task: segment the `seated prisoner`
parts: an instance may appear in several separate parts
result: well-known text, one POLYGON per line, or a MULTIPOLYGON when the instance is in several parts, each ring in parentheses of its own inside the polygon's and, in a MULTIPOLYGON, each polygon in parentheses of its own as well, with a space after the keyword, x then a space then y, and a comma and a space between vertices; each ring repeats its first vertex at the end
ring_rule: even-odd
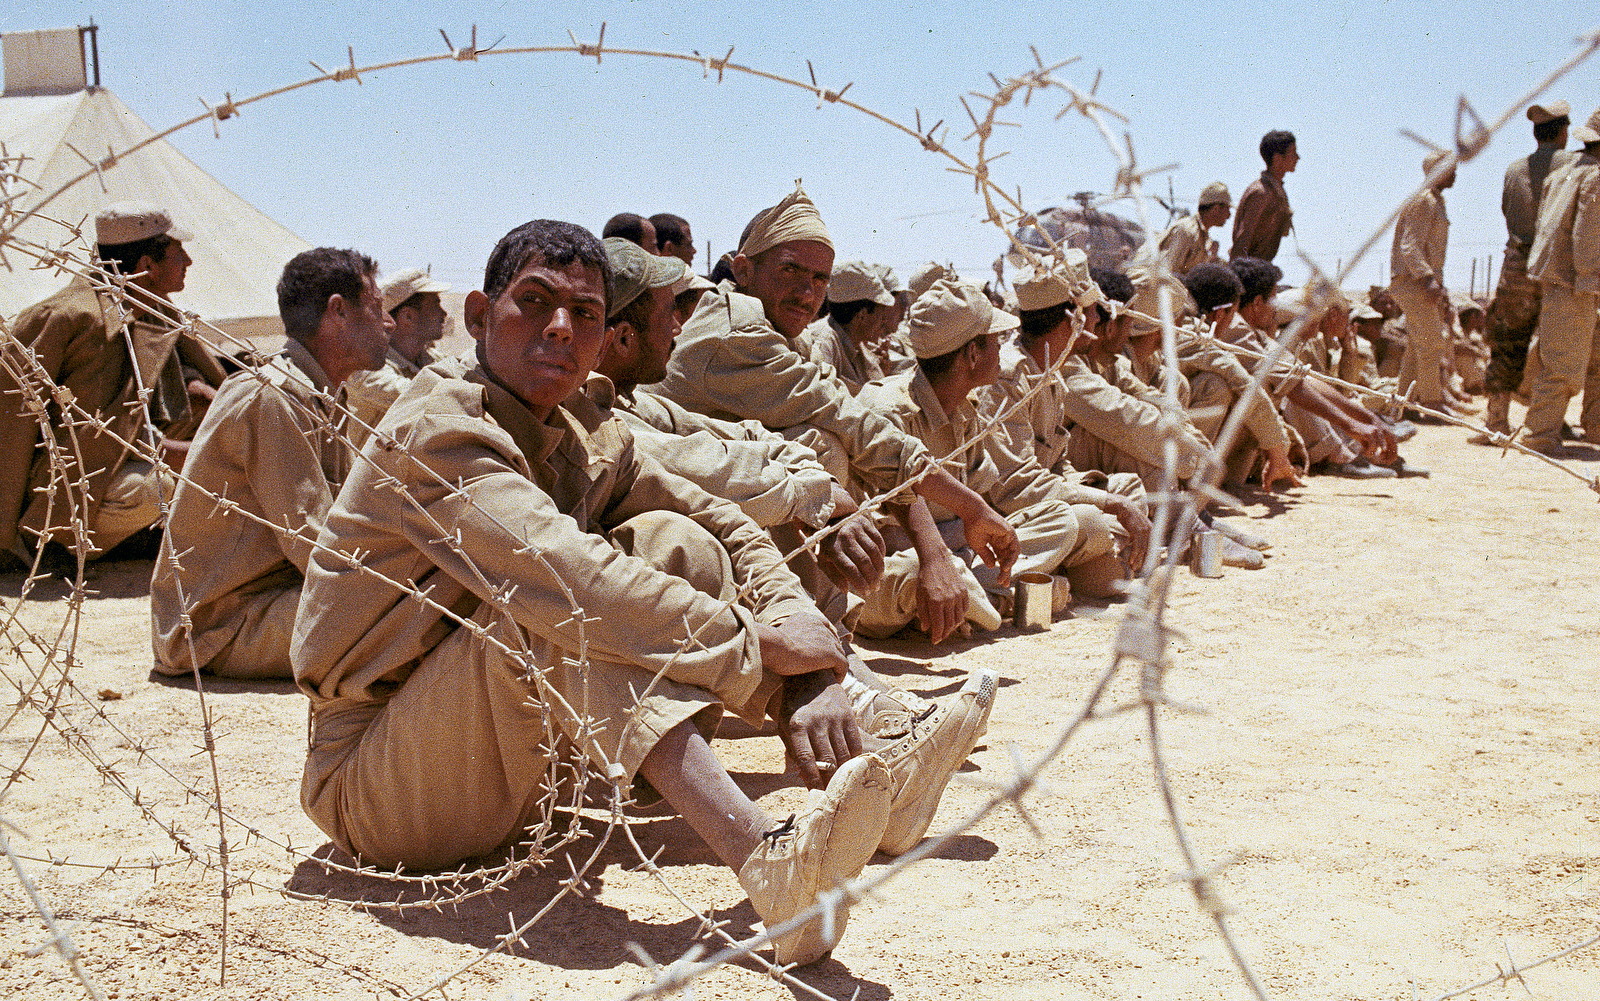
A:
MULTIPOLYGON (((984 423, 967 397, 978 388, 993 384, 999 374, 1000 339, 1018 325, 1015 317, 992 306, 981 290, 970 284, 940 281, 911 306, 909 332, 918 368, 865 386, 857 398, 919 440, 966 484, 1004 515, 1018 534, 1020 554, 1013 571, 1062 572, 1081 594, 1107 598, 1127 573, 1117 554, 1115 534, 1129 539, 1129 561, 1140 564, 1151 526, 1137 502, 1066 480, 1013 453, 1002 427, 978 438, 984 423)), ((997 626, 1005 598, 994 573, 976 562, 961 544, 959 526, 948 511, 929 505, 937 529, 965 560, 895 544, 881 583, 869 595, 856 629, 869 635, 888 635, 927 613, 918 600, 920 580, 936 574, 957 578, 969 589, 968 619, 988 629, 997 626), (989 622, 976 617, 979 609, 988 609, 989 622)), ((1057 587, 1064 600, 1070 590, 1057 587)))
POLYGON ((48 427, 44 429, 12 375, 0 369, 0 546, 25 562, 51 539, 71 540, 77 522, 87 530, 88 557, 99 556, 160 519, 161 492, 171 489, 152 464, 124 444, 144 440, 147 427, 154 427, 168 465, 181 467, 190 439, 225 372, 207 347, 190 331, 167 297, 183 290, 191 259, 182 245, 191 235, 177 226, 166 209, 144 202, 116 202, 96 214, 96 258, 108 272, 128 277, 124 297, 89 276, 76 275, 66 287, 17 315, 0 347, 9 355, 7 369, 21 373, 45 399, 48 427), (45 435, 51 436, 68 468, 60 469, 45 446, 45 435), (82 486, 69 490, 46 489, 61 478, 82 486), (79 409, 96 423, 82 424, 79 409))
POLYGON ((151 583, 151 617, 156 672, 169 675, 189 674, 195 667, 224 676, 246 678, 290 678, 289 641, 308 559, 328 510, 352 463, 341 386, 351 373, 382 363, 390 322, 374 285, 374 262, 356 251, 319 248, 298 254, 285 267, 276 290, 288 339, 283 350, 259 370, 240 371, 224 382, 197 433, 172 500, 166 529, 171 545, 155 562, 151 583))
POLYGON ((451 290, 448 285, 433 278, 427 271, 414 268, 402 271, 385 280, 379 290, 384 311, 392 321, 388 350, 382 364, 372 369, 355 373, 346 383, 347 407, 352 417, 350 438, 353 446, 359 449, 388 408, 420 370, 438 359, 434 347, 446 334, 449 320, 440 295, 451 290))
MULTIPOLYGON (((904 486, 916 496, 898 510, 925 507, 925 498, 943 506, 961 518, 966 544, 988 565, 1004 570, 1015 560, 1016 534, 977 494, 935 464, 919 441, 859 404, 831 366, 815 364, 798 353, 799 338, 822 304, 833 269, 834 249, 825 225, 811 200, 798 187, 787 198, 753 217, 729 266, 732 277, 706 295, 686 326, 657 391, 688 409, 724 419, 753 419, 815 450, 835 479, 870 492, 888 493, 904 486)), ((966 619, 966 590, 953 589, 937 597, 939 627, 929 631, 937 643, 966 619)), ((932 522, 924 518, 902 522, 908 532, 923 532, 932 522)), ((930 550, 949 548, 936 533, 921 540, 930 550)))
MULTIPOLYGON (((292 652, 296 678, 312 702, 313 728, 300 797, 307 814, 342 848, 372 863, 438 870, 499 849, 537 820, 563 744, 623 796, 637 776, 663 797, 739 878, 761 920, 775 926, 811 904, 819 891, 857 874, 874 851, 904 852, 924 834, 949 776, 970 751, 987 720, 994 679, 945 703, 915 734, 878 754, 853 755, 861 740, 838 679, 846 661, 834 632, 810 602, 764 533, 730 502, 717 500, 638 453, 625 423, 600 411, 581 390, 605 345, 610 265, 598 239, 575 225, 538 219, 509 232, 490 255, 482 289, 465 299, 466 326, 478 344, 477 364, 464 372, 446 361, 424 370, 389 411, 335 502, 308 571, 292 652), (724 708, 757 725, 770 714, 786 729, 803 775, 817 787, 798 816, 778 824, 733 783, 707 741, 724 708)), ((803 924, 774 943, 779 962, 811 962, 827 954, 844 930, 843 916, 803 924)))

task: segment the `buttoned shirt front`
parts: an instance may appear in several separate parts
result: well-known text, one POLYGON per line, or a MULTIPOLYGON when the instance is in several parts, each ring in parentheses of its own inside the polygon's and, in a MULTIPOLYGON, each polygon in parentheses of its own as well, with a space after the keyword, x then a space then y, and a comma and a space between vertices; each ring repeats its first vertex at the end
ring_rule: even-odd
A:
POLYGON ((1278 251, 1282 240, 1292 230, 1292 211, 1283 183, 1269 171, 1263 171, 1259 178, 1248 186, 1241 197, 1235 215, 1230 260, 1247 257, 1271 261, 1278 251))
POLYGON ((1441 283, 1448 239, 1449 223, 1442 194, 1430 188, 1418 193, 1408 201, 1395 225, 1391 257, 1391 273, 1395 279, 1425 285, 1433 278, 1441 283))

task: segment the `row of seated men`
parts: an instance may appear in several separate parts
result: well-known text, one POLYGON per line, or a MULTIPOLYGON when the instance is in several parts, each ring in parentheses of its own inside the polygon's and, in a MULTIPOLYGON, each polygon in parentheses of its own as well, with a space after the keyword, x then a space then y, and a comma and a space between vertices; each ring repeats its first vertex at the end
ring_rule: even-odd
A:
MULTIPOLYGON (((289 262, 277 287, 288 344, 271 362, 218 381, 175 486, 147 475, 171 504, 150 593, 157 671, 294 678, 312 701, 313 737, 301 789, 305 811, 341 848, 375 863, 434 869, 497 850, 536 817, 555 757, 573 753, 636 798, 664 798, 735 872, 769 928, 809 905, 819 890, 857 874, 874 851, 908 851, 928 828, 945 784, 985 731, 996 678, 977 671, 956 696, 932 703, 884 683, 849 648, 852 633, 882 637, 913 623, 937 643, 961 629, 999 626, 1013 571, 1059 573, 1062 595, 1110 596, 1151 547, 1145 491, 1160 486, 1163 440, 1177 441, 1179 478, 1199 475, 1228 408, 1249 385, 1249 369, 1205 333, 1262 334, 1277 274, 1261 273, 1255 294, 1229 266, 1196 267, 1185 279, 1199 316, 1184 328, 1183 414, 1169 414, 1149 386, 1162 385, 1147 304, 1120 275, 1093 280, 1080 255, 1018 277, 1019 317, 995 307, 981 290, 933 267, 915 276, 893 350, 870 366, 851 327, 867 317, 884 340, 899 309, 879 270, 834 262, 834 247, 815 205, 799 189, 751 221, 725 281, 713 287, 678 261, 562 223, 535 220, 500 240, 463 314, 477 347, 467 357, 433 357, 444 322, 437 282, 413 270, 377 286, 375 264, 359 252, 317 248, 289 262), (724 710, 757 724, 772 718, 813 795, 803 816, 778 825, 729 780, 707 741, 724 710), (998 434, 983 426, 1010 408, 998 434)), ((1305 411, 1320 462, 1393 461, 1393 435, 1358 405, 1292 369, 1249 409, 1247 446, 1262 453, 1265 484, 1296 478, 1279 403, 1305 411)), ((804 963, 824 955, 843 931, 843 921, 809 923, 778 938, 778 959, 804 963)), ((1262 542, 1234 529, 1237 561, 1259 565, 1262 542)), ((19 332, 50 327, 33 311, 18 318, 19 332)), ((40 540, 71 523, 46 516, 40 540)))

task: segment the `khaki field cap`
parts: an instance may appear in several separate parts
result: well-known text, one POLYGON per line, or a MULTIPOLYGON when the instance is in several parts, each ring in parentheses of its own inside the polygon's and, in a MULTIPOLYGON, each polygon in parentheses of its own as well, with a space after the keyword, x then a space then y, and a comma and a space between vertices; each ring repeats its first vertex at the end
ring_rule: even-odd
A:
POLYGON ((1069 301, 1084 309, 1105 301, 1100 289, 1090 278, 1086 253, 1076 248, 1068 248, 1063 251, 1064 259, 1058 262, 1044 260, 1041 265, 1023 265, 1012 280, 1019 308, 1025 311, 1044 309, 1069 301))
POLYGON ((852 261, 836 266, 833 271, 826 300, 831 303, 843 303, 861 301, 869 301, 882 306, 894 305, 894 297, 885 287, 876 269, 872 266, 860 261, 852 261))
POLYGON ((1232 206, 1231 194, 1226 186, 1221 181, 1215 181, 1205 186, 1199 195, 1198 208, 1204 209, 1213 205, 1223 205, 1232 206))
POLYGON ((988 333, 997 334, 1017 328, 1021 323, 1014 315, 995 309, 981 289, 974 285, 940 279, 910 309, 908 325, 911 344, 917 358, 933 358, 955 351, 978 336, 988 333))
POLYGON ((714 290, 718 287, 707 278, 685 268, 685 273, 673 286, 673 293, 675 297, 689 291, 697 291, 702 292, 714 290))
POLYGON ((1354 321, 1379 321, 1383 320, 1383 314, 1376 310, 1369 304, 1365 303, 1361 303, 1352 311, 1351 318, 1354 321))
POLYGON ((1557 100, 1543 105, 1537 104, 1531 105, 1526 112, 1528 119, 1536 124, 1541 124, 1561 117, 1570 116, 1571 107, 1565 100, 1557 100))
POLYGON ((96 240, 99 245, 113 246, 131 243, 160 235, 166 235, 183 243, 194 239, 193 234, 175 225, 169 212, 153 203, 129 200, 109 204, 96 215, 96 240))
POLYGON ((1597 109, 1585 123, 1572 131, 1572 137, 1579 143, 1586 144, 1600 141, 1600 108, 1597 109))
POLYGON ((602 241, 613 271, 613 281, 607 317, 614 317, 647 290, 676 286, 686 275, 688 268, 680 258, 654 255, 628 240, 618 237, 610 237, 602 241))
POLYGON ((390 312, 415 295, 426 293, 441 293, 450 291, 450 286, 433 278, 426 270, 414 268, 402 271, 386 279, 380 289, 383 312, 390 312))
POLYGON ((913 300, 921 298, 940 279, 955 280, 957 274, 951 267, 930 261, 918 267, 912 274, 907 287, 913 300))
POLYGON ((887 291, 893 296, 902 291, 906 291, 906 287, 901 282, 892 267, 885 265, 869 265, 876 273, 887 291))
POLYGON ((776 205, 758 214, 738 252, 749 259, 781 243, 799 241, 816 241, 833 249, 833 243, 816 207, 797 181, 795 191, 776 205))
POLYGON ((1162 278, 1152 278, 1140 286, 1133 297, 1126 305, 1125 310, 1132 318, 1132 329, 1134 336, 1161 330, 1160 315, 1160 290, 1164 285, 1170 292, 1170 309, 1174 322, 1179 321, 1186 312, 1194 312, 1196 307, 1186 288, 1175 275, 1162 278))

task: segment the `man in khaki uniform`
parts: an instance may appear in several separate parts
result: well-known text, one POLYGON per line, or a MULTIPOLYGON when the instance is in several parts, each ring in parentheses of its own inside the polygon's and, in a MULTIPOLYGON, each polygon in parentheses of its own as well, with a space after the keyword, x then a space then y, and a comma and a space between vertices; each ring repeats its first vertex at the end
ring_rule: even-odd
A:
MULTIPOLYGON (((919 360, 917 369, 868 384, 859 395, 861 401, 919 439, 967 485, 984 496, 1017 531, 1021 555, 1013 571, 1062 572, 1079 594, 1106 598, 1127 572, 1117 554, 1116 535, 1128 539, 1128 561, 1141 565, 1151 526, 1137 502, 1067 480, 1043 469, 1034 459, 1017 457, 1004 435, 979 435, 984 423, 968 398, 971 392, 998 379, 1001 337, 1019 324, 1014 316, 993 308, 980 289, 969 284, 940 281, 911 307, 910 335, 919 360)), ((883 579, 869 595, 857 629, 870 635, 890 635, 918 616, 917 582, 934 569, 914 547, 891 544, 897 551, 887 558, 883 579)), ((967 555, 952 566, 971 590, 968 616, 1002 594, 994 585, 993 574, 967 555)), ((933 506, 930 511, 949 544, 962 554, 958 526, 948 512, 933 506)))
POLYGON ((1222 182, 1213 182, 1202 189, 1196 214, 1182 218, 1169 227, 1157 240, 1148 241, 1137 250, 1123 270, 1136 288, 1142 288, 1163 269, 1180 278, 1198 264, 1217 259, 1217 241, 1210 237, 1209 230, 1227 222, 1232 210, 1231 194, 1222 182))
POLYGON ((957 513, 963 520, 967 542, 986 564, 1004 569, 1014 559, 1016 539, 1010 527, 978 496, 942 469, 932 468, 926 448, 885 419, 858 404, 833 369, 809 362, 796 351, 797 341, 822 304, 833 268, 833 245, 814 205, 797 184, 796 190, 776 205, 757 214, 731 264, 734 278, 705 295, 683 331, 657 392, 692 410, 723 419, 753 419, 817 451, 836 480, 858 482, 871 492, 888 493, 915 477, 913 507, 927 498, 957 513))
MULTIPOLYGON (((712 495, 734 501, 746 515, 767 530, 822 613, 835 625, 846 649, 849 672, 840 680, 857 712, 865 749, 874 750, 883 742, 905 736, 912 720, 932 710, 928 702, 886 683, 849 649, 854 618, 847 590, 865 593, 883 571, 885 543, 869 518, 848 518, 858 510, 852 496, 831 476, 811 450, 752 421, 729 422, 688 411, 673 402, 637 388, 638 383, 659 381, 680 329, 674 294, 694 277, 674 258, 651 256, 629 241, 610 237, 603 242, 613 271, 608 346, 595 370, 613 385, 612 411, 628 423, 640 451, 712 495), (813 555, 799 552, 807 534, 844 518, 813 555)), ((593 399, 606 388, 590 384, 585 391, 593 399)))
POLYGON ((75 522, 87 529, 88 556, 98 556, 159 519, 163 483, 151 464, 123 443, 145 442, 153 424, 169 464, 181 466, 188 441, 224 373, 214 356, 186 327, 167 297, 183 289, 190 260, 181 243, 191 238, 163 208, 144 202, 117 202, 96 215, 97 256, 107 269, 128 277, 125 297, 96 287, 100 282, 80 275, 59 292, 19 313, 3 346, 12 368, 23 373, 24 387, 0 368, 0 547, 25 560, 46 541, 72 538, 75 522), (141 387, 150 394, 148 408, 140 402, 141 387), (66 477, 66 489, 46 489, 66 477))
MULTIPOLYGON (((575 746, 620 797, 637 775, 669 802, 739 877, 761 919, 773 926, 813 903, 818 892, 856 875, 877 848, 898 854, 922 836, 946 782, 985 726, 994 680, 949 702, 912 738, 882 753, 853 756, 860 740, 836 678, 845 661, 837 640, 762 531, 732 504, 712 497, 637 453, 626 425, 598 409, 580 389, 605 346, 609 263, 598 239, 573 224, 537 220, 506 234, 489 258, 484 289, 466 297, 466 325, 479 344, 477 364, 464 373, 448 362, 426 368, 390 410, 332 508, 310 563, 292 651, 296 678, 313 703, 313 733, 302 785, 302 806, 341 848, 379 864, 438 870, 507 845, 552 805, 565 770, 558 748, 575 746), (755 724, 771 713, 783 722, 807 780, 820 784, 797 817, 779 825, 733 783, 707 741, 724 706, 755 724)), ((779 962, 807 963, 825 956, 843 934, 843 913, 832 922, 812 921, 775 941, 779 962)))
MULTIPOLYGON (((994 386, 982 389, 980 410, 987 418, 1011 409, 1005 425, 1011 442, 1020 450, 1027 448, 1043 468, 1070 478, 1076 471, 1138 474, 1147 489, 1157 489, 1164 461, 1164 418, 1159 403, 1113 385, 1090 367, 1084 357, 1094 335, 1084 328, 1086 313, 1113 312, 1090 277, 1084 252, 1069 248, 1065 262, 1046 269, 1025 268, 1012 280, 1022 312, 1019 334, 1001 350, 1001 374, 994 386), (1031 388, 1042 380, 1045 388, 1017 407, 1031 388), (1052 371, 1071 343, 1071 355, 1056 371, 1052 371)), ((1179 479, 1193 477, 1209 450, 1209 443, 1191 427, 1176 428, 1179 479)))
POLYGON ((1449 293, 1442 281, 1449 227, 1442 193, 1455 182, 1456 172, 1453 166, 1434 177, 1435 170, 1449 155, 1443 151, 1431 152, 1422 163, 1425 174, 1433 176, 1427 187, 1408 201, 1395 225, 1392 245, 1390 291, 1404 312, 1408 340, 1399 375, 1399 391, 1430 409, 1444 410, 1448 407, 1441 381, 1441 367, 1446 345, 1444 331, 1450 317, 1449 293))
POLYGON ((863 385, 884 375, 878 358, 869 349, 892 331, 898 323, 895 297, 884 285, 879 272, 872 266, 855 260, 834 267, 827 294, 828 313, 807 326, 800 337, 798 351, 815 364, 830 366, 853 393, 858 393, 863 385))
POLYGON ((172 501, 166 532, 171 546, 156 562, 151 580, 151 618, 156 672, 169 675, 188 674, 196 668, 232 678, 290 678, 289 642, 311 547, 351 463, 341 385, 354 372, 378 365, 388 347, 390 318, 382 308, 371 259, 356 251, 319 248, 298 254, 285 267, 278 284, 280 311, 288 337, 284 350, 259 371, 238 372, 224 383, 199 430, 172 501))
MULTIPOLYGON (((1486 332, 1492 355, 1484 378, 1488 400, 1485 424, 1489 431, 1509 434, 1509 403, 1522 381, 1530 341, 1537 324, 1540 306, 1540 285, 1527 274, 1527 260, 1535 237, 1544 182, 1551 172, 1574 160, 1578 154, 1566 151, 1570 121, 1570 105, 1562 100, 1543 105, 1531 105, 1527 111, 1537 145, 1536 151, 1511 163, 1505 171, 1502 195, 1502 212, 1506 223, 1508 238, 1495 293, 1487 311, 1486 332)), ((1478 435, 1471 440, 1488 445, 1489 436, 1478 435)))
POLYGON ((1572 135, 1584 147, 1580 156, 1551 172, 1545 184, 1537 231, 1528 260, 1527 275, 1539 282, 1542 301, 1537 329, 1540 370, 1534 383, 1525 422, 1528 446, 1547 453, 1559 451, 1561 426, 1570 398, 1583 392, 1581 420, 1587 442, 1600 443, 1600 345, 1596 345, 1597 301, 1600 297, 1600 112, 1599 108, 1572 135))
POLYGON ((345 383, 349 412, 355 420, 351 425, 351 443, 358 450, 387 409, 422 368, 438 360, 433 351, 434 345, 444 337, 449 320, 440 295, 450 290, 448 285, 435 279, 424 269, 407 269, 388 278, 379 289, 384 311, 392 320, 389 348, 382 364, 374 369, 354 373, 345 383))
POLYGON ((1264 135, 1259 145, 1259 152, 1267 168, 1243 192, 1235 218, 1230 258, 1251 257, 1270 261, 1276 256, 1282 240, 1292 230, 1292 212, 1283 183, 1286 174, 1295 170, 1300 159, 1293 134, 1282 130, 1273 130, 1264 135))
POLYGON ((655 232, 657 243, 657 254, 675 257, 683 261, 687 268, 693 269, 696 252, 690 223, 682 217, 669 213, 659 213, 649 217, 649 221, 655 232))

